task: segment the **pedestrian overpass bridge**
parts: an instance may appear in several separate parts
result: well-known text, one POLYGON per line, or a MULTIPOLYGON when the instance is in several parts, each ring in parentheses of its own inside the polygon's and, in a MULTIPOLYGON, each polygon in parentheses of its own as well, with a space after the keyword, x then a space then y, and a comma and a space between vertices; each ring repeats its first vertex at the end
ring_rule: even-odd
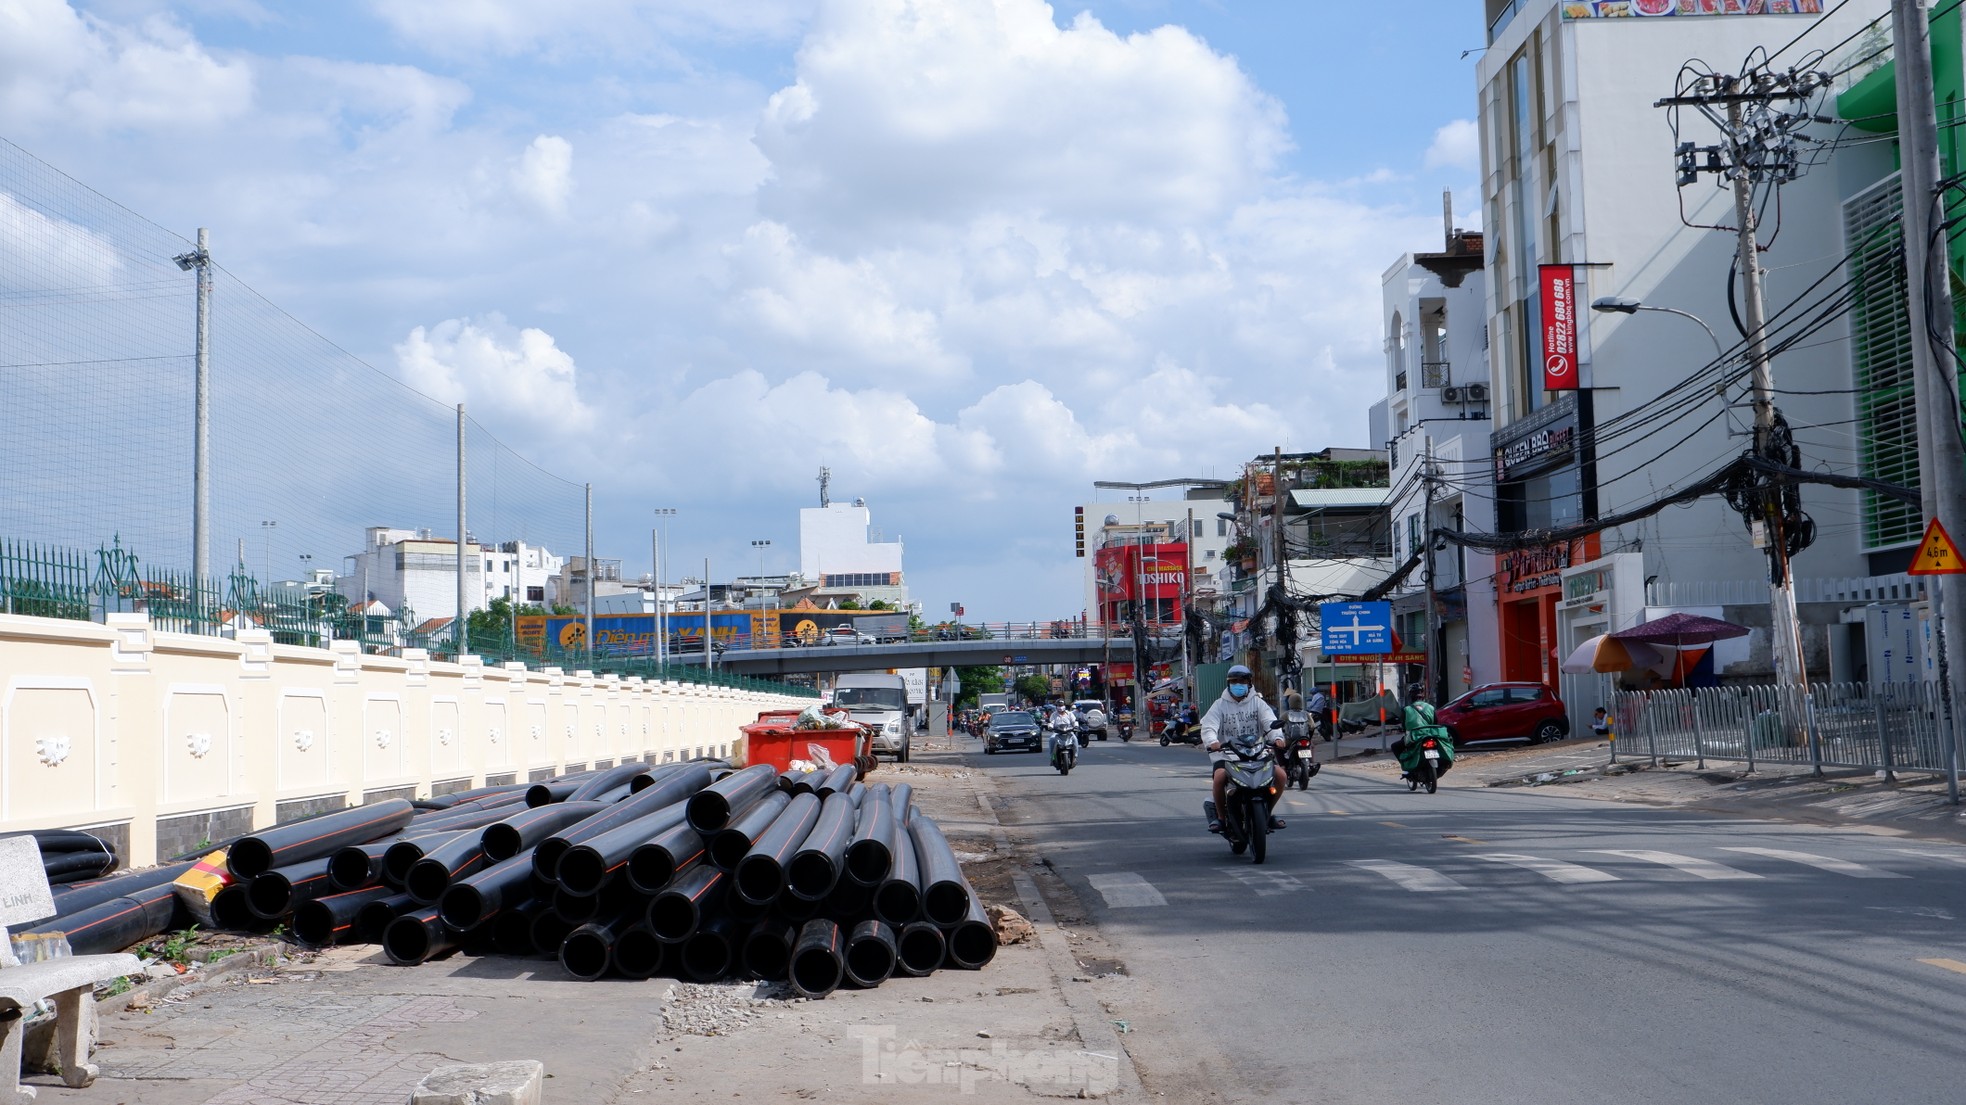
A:
POLYGON ((935 641, 921 640, 886 644, 830 645, 725 651, 716 658, 716 666, 733 674, 768 677, 799 673, 832 673, 900 668, 1080 664, 1111 661, 1132 662, 1135 644, 1130 636, 1093 637, 935 641))

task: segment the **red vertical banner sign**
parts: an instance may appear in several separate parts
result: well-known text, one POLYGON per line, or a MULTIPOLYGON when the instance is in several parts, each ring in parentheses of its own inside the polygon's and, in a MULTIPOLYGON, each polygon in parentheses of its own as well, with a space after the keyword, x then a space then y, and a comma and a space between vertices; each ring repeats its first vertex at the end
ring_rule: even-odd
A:
POLYGON ((1542 346, 1544 369, 1544 389, 1549 390, 1573 390, 1579 388, 1574 265, 1545 264, 1539 267, 1541 292, 1542 346))

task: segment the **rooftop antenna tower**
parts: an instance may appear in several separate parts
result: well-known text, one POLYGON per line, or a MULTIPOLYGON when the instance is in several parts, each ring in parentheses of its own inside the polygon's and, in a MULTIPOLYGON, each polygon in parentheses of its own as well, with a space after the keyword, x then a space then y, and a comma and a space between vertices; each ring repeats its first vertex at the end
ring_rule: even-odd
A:
POLYGON ((830 479, 831 475, 830 468, 821 466, 818 481, 820 488, 820 506, 824 508, 830 506, 830 479))

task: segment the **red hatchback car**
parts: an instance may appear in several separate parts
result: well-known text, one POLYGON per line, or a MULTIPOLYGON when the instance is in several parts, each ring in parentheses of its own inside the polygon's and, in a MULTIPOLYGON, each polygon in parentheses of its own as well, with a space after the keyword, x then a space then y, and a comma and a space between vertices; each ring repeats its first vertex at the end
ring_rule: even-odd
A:
POLYGON ((1533 744, 1563 739, 1570 728, 1563 703, 1549 687, 1528 682, 1487 683, 1456 698, 1436 710, 1436 722, 1448 727, 1455 744, 1498 739, 1526 739, 1533 744))

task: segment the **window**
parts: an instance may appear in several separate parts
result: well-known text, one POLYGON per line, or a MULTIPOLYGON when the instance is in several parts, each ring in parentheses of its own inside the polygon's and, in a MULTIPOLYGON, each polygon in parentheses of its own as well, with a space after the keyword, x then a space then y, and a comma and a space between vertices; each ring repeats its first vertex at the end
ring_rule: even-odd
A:
POLYGON ((1492 688, 1475 693, 1468 705, 1475 707, 1488 707, 1501 705, 1506 701, 1506 688, 1492 688))
POLYGON ((1229 520, 1225 518, 1217 518, 1216 536, 1225 538, 1228 534, 1229 520))
POLYGON ((1205 559, 1209 560, 1213 560, 1217 559, 1218 550, 1212 549, 1207 549, 1205 555, 1205 559))
POLYGON ((1409 554, 1420 551, 1422 544, 1421 519, 1418 513, 1407 515, 1406 522, 1406 547, 1409 554))
POLYGON ((1544 696, 1544 689, 1540 687, 1512 687, 1506 689, 1506 702, 1513 704, 1534 703, 1542 700, 1544 696))
POLYGON ((894 573, 837 573, 824 575, 824 586, 831 588, 880 587, 897 585, 894 573))
POLYGON ((530 586, 526 588, 526 601, 530 603, 544 603, 544 586, 530 586))
POLYGON ((1189 536, 1191 540, 1199 538, 1203 536, 1203 522, 1199 519, 1191 519, 1189 525, 1189 536))

